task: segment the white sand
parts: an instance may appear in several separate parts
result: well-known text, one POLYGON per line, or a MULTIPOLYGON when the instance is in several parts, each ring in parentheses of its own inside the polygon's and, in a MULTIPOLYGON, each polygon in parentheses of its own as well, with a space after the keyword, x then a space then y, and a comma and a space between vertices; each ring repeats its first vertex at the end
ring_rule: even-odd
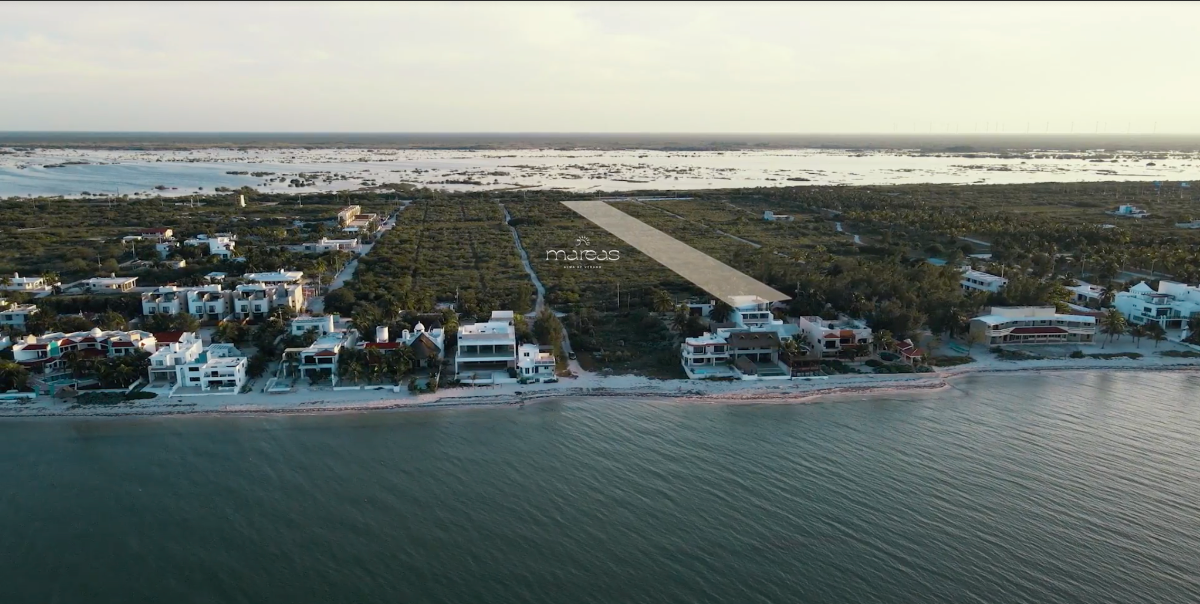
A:
MULTIPOLYGON (((552 384, 444 388, 438 392, 415 395, 407 392, 393 393, 390 387, 364 390, 299 389, 288 394, 253 393, 145 400, 110 406, 79 406, 44 396, 27 403, 0 402, 0 417, 92 417, 201 414, 258 414, 344 412, 390 409, 443 408, 516 405, 548 398, 611 397, 671 398, 694 403, 735 403, 800 402, 836 395, 890 392, 906 390, 933 390, 947 387, 950 379, 973 374, 1078 370, 1168 371, 1173 370, 1200 371, 1200 359, 1157 356, 1151 342, 1136 350, 1146 356, 1140 359, 1119 358, 1110 360, 1060 358, 1030 361, 1004 361, 976 349, 977 362, 923 374, 849 374, 820 379, 716 382, 683 380, 660 380, 634 376, 601 376, 590 372, 552 384)), ((1101 351, 1097 345, 1089 353, 1135 351, 1132 343, 1123 342, 1101 351)), ((1163 343, 1158 350, 1183 349, 1179 344, 1163 343)))

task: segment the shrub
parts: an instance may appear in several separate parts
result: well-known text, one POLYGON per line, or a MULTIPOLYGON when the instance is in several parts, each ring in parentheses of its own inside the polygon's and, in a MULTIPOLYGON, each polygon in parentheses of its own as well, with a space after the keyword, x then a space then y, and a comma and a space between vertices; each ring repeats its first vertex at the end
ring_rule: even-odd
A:
POLYGON ((1075 359, 1080 359, 1085 358, 1086 355, 1080 350, 1076 350, 1070 353, 1069 357, 1075 359))
POLYGON ((921 373, 928 373, 933 372, 933 368, 927 365, 924 365, 917 367, 916 372, 921 373))
POLYGON ((864 363, 868 366, 873 368, 877 368, 883 365, 883 363, 876 359, 869 359, 864 363))
POLYGON ((1200 358, 1200 352, 1189 350, 1183 351, 1169 350, 1159 352, 1160 356, 1179 358, 1200 358))

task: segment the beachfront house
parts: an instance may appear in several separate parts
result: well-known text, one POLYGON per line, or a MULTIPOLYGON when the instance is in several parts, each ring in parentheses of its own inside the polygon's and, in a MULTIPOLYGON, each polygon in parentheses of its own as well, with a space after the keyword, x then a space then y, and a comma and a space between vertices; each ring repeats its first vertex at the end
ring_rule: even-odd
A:
POLYGON ((179 368, 195 362, 200 356, 203 350, 201 338, 194 332, 178 332, 155 333, 156 349, 149 359, 149 388, 166 388, 171 391, 171 386, 181 383, 179 368))
POLYGON ((555 358, 552 352, 535 344, 526 343, 520 345, 518 349, 516 366, 518 374, 521 380, 538 382, 555 378, 555 358))
POLYGON ((964 292, 978 291, 982 291, 990 293, 999 293, 1008 283, 1008 279, 984 272, 971 269, 966 267, 960 280, 960 284, 964 292))
POLYGON ((461 325, 458 332, 458 343, 454 363, 455 375, 465 383, 502 383, 514 381, 510 376, 508 370, 516 367, 517 348, 514 321, 514 313, 510 311, 493 311, 488 322, 461 325))
POLYGON ((33 315, 40 311, 35 305, 29 304, 11 304, 6 307, 0 304, 0 323, 0 327, 9 327, 22 331, 26 331, 26 327, 33 315))
POLYGON ((1097 330, 1097 318, 1093 316, 1068 314, 1059 314, 1054 307, 1025 307, 992 307, 987 314, 976 317, 970 321, 969 330, 973 337, 978 337, 981 343, 991 346, 1038 344, 1093 344, 1097 330))
POLYGON ((320 337, 310 345, 301 349, 285 349, 285 355, 295 354, 298 359, 298 369, 299 377, 317 381, 328 377, 336 387, 338 379, 338 362, 340 353, 343 348, 352 345, 354 338, 354 332, 350 331, 330 333, 320 337))
POLYGON ((783 342, 800 337, 801 327, 773 318, 768 301, 752 296, 734 296, 729 323, 710 324, 711 331, 697 337, 685 338, 680 350, 682 367, 689 378, 783 379, 793 374, 791 365, 782 358, 783 342))
POLYGON ((1131 324, 1144 325, 1150 323, 1157 323, 1165 329, 1179 329, 1185 327, 1191 317, 1200 314, 1200 287, 1164 280, 1160 280, 1157 291, 1144 282, 1137 283, 1127 291, 1116 294, 1113 306, 1123 314, 1131 324))
POLYGON ((119 331, 105 331, 95 328, 89 331, 68 333, 54 332, 39 336, 31 335, 14 339, 11 348, 14 361, 26 369, 31 377, 31 385, 37 390, 50 393, 57 387, 69 384, 76 384, 78 380, 70 375, 73 371, 72 360, 77 359, 113 358, 142 352, 153 353, 156 349, 156 337, 152 334, 141 330, 119 331))
POLYGON ((819 351, 823 358, 859 358, 868 354, 873 337, 872 330, 863 321, 844 316, 834 319, 826 319, 816 316, 805 316, 798 319, 797 324, 815 350, 819 351))

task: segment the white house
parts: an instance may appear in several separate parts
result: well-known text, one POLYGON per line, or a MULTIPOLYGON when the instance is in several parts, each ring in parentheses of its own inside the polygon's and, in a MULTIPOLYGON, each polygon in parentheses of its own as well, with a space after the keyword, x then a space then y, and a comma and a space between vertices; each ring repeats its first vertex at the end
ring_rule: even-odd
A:
POLYGON ((294 318, 290 324, 289 330, 292 335, 297 336, 301 336, 310 331, 315 332, 318 337, 326 335, 335 331, 335 318, 332 314, 323 316, 302 316, 294 318))
POLYGON ((785 379, 791 376, 790 368, 779 358, 783 342, 798 337, 800 326, 775 319, 770 311, 770 303, 754 296, 735 296, 732 301, 736 303, 731 314, 729 323, 713 325, 713 330, 695 338, 686 338, 681 345, 681 363, 686 374, 691 378, 785 379))
POLYGON ((814 348, 827 358, 848 354, 863 356, 867 354, 873 338, 872 330, 863 321, 846 317, 830 320, 815 316, 806 316, 798 319, 797 324, 814 348))
POLYGON ((156 351, 156 340, 153 334, 141 330, 119 331, 105 331, 95 328, 90 331, 67 334, 59 332, 44 334, 40 336, 29 335, 14 342, 12 347, 14 360, 29 370, 32 375, 49 376, 68 373, 70 368, 64 355, 77 352, 78 356, 108 358, 129 355, 141 351, 152 353, 156 351))
POLYGON ((42 291, 47 290, 52 286, 58 284, 49 284, 41 277, 21 277, 18 273, 14 273, 12 277, 8 278, 9 284, 6 286, 0 285, 0 289, 5 289, 15 291, 42 291))
POLYGON ((202 234, 190 239, 184 240, 183 245, 190 246, 203 246, 208 248, 208 254, 226 259, 232 258, 234 254, 233 249, 236 244, 236 236, 228 233, 219 233, 212 236, 202 234))
POLYGON ((191 314, 201 320, 221 320, 229 316, 232 310, 229 299, 229 293, 222 291, 220 285, 212 284, 203 286, 182 288, 174 286, 163 286, 141 295, 142 309, 143 315, 167 314, 174 315, 185 313, 191 314))
POLYGON ((278 307, 287 307, 297 312, 303 311, 304 305, 303 287, 299 283, 282 284, 271 284, 255 283, 239 285, 229 293, 232 307, 233 316, 238 320, 249 319, 259 320, 267 318, 272 310, 278 307))
POLYGON ((1130 323, 1142 325, 1153 322, 1157 323, 1165 329, 1175 329, 1184 327, 1190 318, 1200 313, 1200 287, 1193 286, 1171 281, 1161 280, 1156 291, 1143 281, 1126 291, 1115 294, 1114 307, 1124 315, 1130 323))
POLYGON ((152 239, 160 241, 170 239, 174 234, 173 229, 165 227, 160 228, 154 228, 143 230, 140 234, 141 237, 145 239, 152 239))
POLYGON ((40 310, 36 306, 29 304, 14 304, 3 308, 0 312, 0 326, 11 327, 24 331, 28 322, 32 316, 40 310))
POLYGON ((267 284, 290 283, 297 283, 301 281, 303 277, 303 271, 274 271, 270 272, 245 273, 241 278, 247 282, 267 284))
POLYGON ((177 385, 186 381, 180 377, 179 368, 195 362, 203 350, 203 345, 200 337, 194 332, 155 333, 157 344, 157 350, 151 355, 149 368, 150 388, 159 385, 177 385))
POLYGON ((516 370, 520 378, 530 381, 539 381, 555 378, 555 358, 552 352, 542 350, 538 345, 529 343, 518 346, 516 370))
POLYGON ((114 274, 107 278, 101 277, 94 277, 79 282, 79 285, 88 290, 103 290, 117 292, 129 292, 136 286, 137 277, 115 277, 114 274))
POLYGON ((961 286, 965 292, 973 290, 994 293, 1001 291, 1009 282, 1006 278, 968 268, 963 271, 963 275, 960 281, 961 286))
POLYGON ((455 356, 455 375, 467 383, 496 383, 510 380, 507 370, 516 366, 517 349, 514 322, 514 315, 512 311, 493 311, 488 322, 459 326, 457 350, 455 356))
POLYGON ((322 253, 330 251, 354 251, 360 248, 360 243, 358 239, 334 239, 322 238, 317 242, 304 243, 302 248, 305 252, 316 253, 322 253))
POLYGON ((766 221, 787 221, 789 222, 794 220, 793 216, 790 215, 776 214, 772 211, 768 210, 764 211, 763 218, 766 221))
POLYGON ((247 381, 247 373, 248 359, 232 344, 220 343, 211 345, 201 353, 195 361, 178 367, 178 384, 182 387, 199 389, 183 393, 174 393, 174 395, 191 394, 237 394, 247 381))
POLYGON ((284 354, 295 353, 299 358, 298 370, 300 378, 328 375, 335 386, 338 379, 337 375, 339 354, 343 348, 351 345, 353 338, 353 332, 334 332, 322 336, 306 348, 300 349, 287 349, 284 354))
POLYGON ((969 330, 972 335, 978 334, 983 344, 990 345, 1023 344, 1059 344, 1070 343, 1089 344, 1094 342, 1098 321, 1095 316, 1058 314, 1053 306, 1047 307, 992 307, 987 315, 977 316, 970 321, 969 330))
POLYGON ((1094 309, 1100 308, 1100 301, 1104 294, 1105 290, 1103 287, 1080 281, 1078 285, 1072 286, 1067 286, 1066 289, 1071 293, 1070 302, 1077 305, 1094 309))

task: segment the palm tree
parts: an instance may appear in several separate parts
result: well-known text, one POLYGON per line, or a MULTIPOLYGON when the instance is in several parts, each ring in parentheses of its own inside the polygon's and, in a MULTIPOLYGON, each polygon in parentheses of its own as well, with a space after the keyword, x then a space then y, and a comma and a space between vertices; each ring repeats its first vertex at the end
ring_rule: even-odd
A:
POLYGON ((1119 336, 1125 332, 1128 325, 1126 319, 1122 313, 1115 309, 1108 309, 1101 319, 1101 331, 1109 336, 1106 343, 1102 345, 1102 350, 1107 342, 1112 340, 1113 336, 1119 336))
POLYGON ((41 274, 41 278, 45 281, 47 286, 50 286, 60 281, 59 276, 56 272, 47 270, 41 274))
POLYGON ((1135 341, 1136 346, 1140 349, 1140 339, 1148 335, 1148 330, 1146 326, 1140 325, 1134 325, 1129 330, 1129 334, 1135 341))
POLYGON ((890 350, 895 344, 895 340, 893 334, 888 330, 881 330, 873 333, 873 342, 877 353, 881 350, 890 350))
POLYGON ((675 305, 669 293, 662 289, 656 289, 653 293, 651 303, 652 309, 656 312, 663 313, 671 311, 675 305))
POLYGON ((1166 330, 1158 323, 1152 323, 1147 326, 1146 331, 1148 332, 1148 336, 1155 342, 1155 349, 1163 341, 1167 339, 1166 330))
POLYGON ((683 333, 688 325, 689 317, 688 313, 686 311, 686 307, 680 305, 676 310, 671 323, 672 328, 678 332, 683 333))
POLYGON ((710 320, 717 323, 723 323, 729 321, 734 309, 724 301, 718 300, 709 314, 710 320))

